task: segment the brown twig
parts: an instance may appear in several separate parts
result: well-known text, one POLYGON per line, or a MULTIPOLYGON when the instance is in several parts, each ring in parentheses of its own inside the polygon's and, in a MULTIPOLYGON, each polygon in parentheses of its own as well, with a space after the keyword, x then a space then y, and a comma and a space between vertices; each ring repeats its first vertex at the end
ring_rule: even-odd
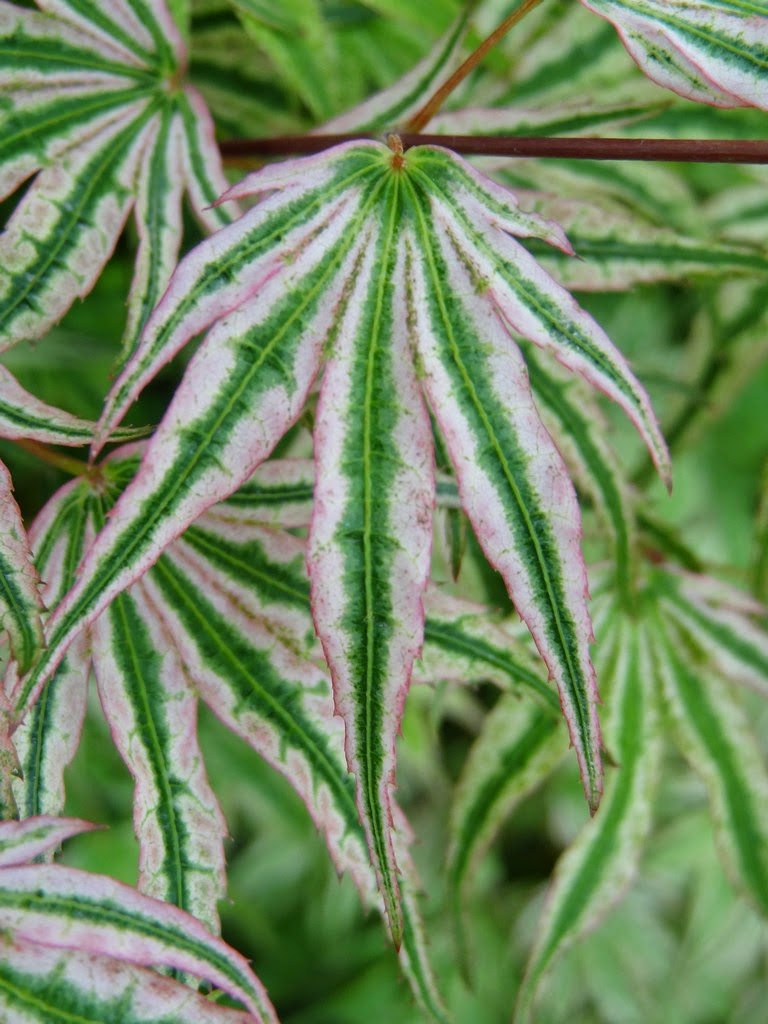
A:
POLYGON ((421 109, 411 118, 406 127, 412 132, 420 132, 439 110, 447 98, 487 54, 521 19, 542 1, 540 0, 523 0, 522 4, 499 25, 470 55, 442 86, 438 88, 421 109))
MULTIPOLYGON (((429 135, 414 133, 398 133, 405 150, 416 145, 440 145, 461 154, 509 157, 553 157, 574 159, 763 164, 768 163, 768 140, 694 139, 592 138, 562 137, 558 138, 460 135, 429 135)), ((318 153, 345 142, 371 139, 370 133, 339 135, 292 135, 259 139, 225 141, 219 145, 224 158, 250 157, 272 157, 318 153)))

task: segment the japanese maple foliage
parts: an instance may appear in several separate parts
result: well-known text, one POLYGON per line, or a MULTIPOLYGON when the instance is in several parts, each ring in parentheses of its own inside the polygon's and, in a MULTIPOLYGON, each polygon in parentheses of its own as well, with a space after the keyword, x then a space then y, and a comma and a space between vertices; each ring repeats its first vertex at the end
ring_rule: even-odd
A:
MULTIPOLYGON (((97 423, 54 407, 0 367, 0 434, 76 474, 46 504, 27 534, 8 470, 0 466, 0 612, 9 650, 0 727, 0 794, 7 821, 0 823, 0 917, 12 937, 0 947, 0 1006, 30 1022, 76 1004, 96 1018, 228 1021, 277 1020, 268 996, 242 957, 216 937, 226 888, 225 821, 196 735, 199 700, 289 782, 304 804, 339 872, 351 875, 364 905, 382 914, 415 999, 433 1020, 450 1019, 431 958, 407 820, 396 798, 396 742, 411 684, 492 682, 503 693, 483 722, 456 789, 447 855, 449 897, 465 965, 471 957, 464 901, 470 874, 510 811, 562 762, 567 731, 592 819, 560 859, 518 996, 517 1017, 528 1020, 542 981, 557 958, 626 892, 651 829, 666 730, 705 782, 726 872, 763 914, 768 907, 768 778, 758 745, 723 679, 768 692, 768 644, 760 602, 714 580, 645 508, 642 491, 610 446, 599 393, 633 424, 665 486, 671 487, 670 455, 646 390, 615 343, 565 286, 614 292, 650 281, 743 277, 742 308, 723 336, 734 352, 765 291, 766 254, 737 231, 752 207, 731 211, 725 238, 703 237, 689 184, 670 169, 539 168, 495 161, 480 167, 439 145, 402 147, 401 131, 460 64, 473 24, 499 23, 508 5, 492 0, 459 11, 447 0, 426 19, 382 1, 335 37, 332 14, 313 2, 277 14, 258 2, 38 0, 36 11, 0 0, 0 192, 23 192, 0 237, 0 351, 46 335, 100 277, 132 215, 136 258, 117 368, 97 423), (51 862, 59 842, 92 826, 65 818, 64 774, 79 746, 91 669, 113 741, 132 776, 139 861, 138 889, 51 862), (370 133, 312 156, 273 163, 230 185, 215 140, 215 120, 244 132, 258 69, 221 75, 223 52, 248 40, 284 92, 286 125, 370 133), (103 456, 105 445, 136 436, 121 424, 138 397, 186 346, 201 337, 149 439, 103 456), (494 569, 523 627, 442 587, 435 520, 449 523, 446 562, 457 577, 467 557, 486 580, 494 569), (362 70, 373 39, 396 60, 387 25, 402 16, 419 61, 372 97, 362 70), (315 54, 343 52, 354 93, 323 85, 315 54), (587 577, 580 496, 595 532, 602 564, 587 577), (184 196, 205 238, 182 256, 184 196), (194 991, 203 982, 240 1003, 238 1011, 194 991), (46 447, 91 445, 87 465, 46 447), (276 448, 299 438, 299 458, 274 458, 276 448), (434 17, 433 48, 424 56, 420 35, 434 17), (601 732, 597 681, 608 707, 601 732), (468 528, 478 547, 466 556, 468 528)), ((687 117, 694 101, 746 119, 767 108, 768 17, 757 3, 704 0, 529 3, 508 73, 478 68, 430 125, 434 131, 635 131, 641 119, 687 117)), ((689 402, 677 415, 676 439, 698 415, 689 402)), ((700 378, 720 380, 717 351, 700 378)))

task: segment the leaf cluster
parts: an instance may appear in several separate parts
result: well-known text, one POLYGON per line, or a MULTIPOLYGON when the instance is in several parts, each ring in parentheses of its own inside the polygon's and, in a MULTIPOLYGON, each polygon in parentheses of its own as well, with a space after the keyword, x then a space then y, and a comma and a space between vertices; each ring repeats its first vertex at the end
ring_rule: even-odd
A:
MULTIPOLYGON (((709 170, 580 161, 464 160, 443 146, 404 147, 399 137, 482 38, 517 9, 531 9, 487 61, 470 72, 427 126, 430 133, 744 137, 764 135, 768 16, 750 0, 598 0, 415 6, 392 0, 295 0, 278 6, 251 0, 38 0, 35 8, 0 1, 0 187, 8 220, 0 237, 0 431, 14 478, 23 480, 23 458, 40 457, 72 479, 44 495, 30 524, 13 498, 13 475, 0 463, 0 616, 8 643, 0 722, 0 921, 9 936, 0 952, 0 1012, 18 1020, 277 1021, 277 1012, 243 957, 219 938, 226 881, 227 798, 210 784, 197 716, 211 714, 294 790, 338 871, 381 918, 420 1013, 442 1023, 461 1015, 472 998, 454 974, 482 987, 484 927, 476 896, 485 883, 525 926, 537 894, 483 879, 512 813, 574 800, 573 764, 586 797, 577 828, 547 840, 560 855, 521 970, 486 1006, 538 1021, 535 999, 561 954, 583 940, 630 888, 654 829, 664 827, 665 767, 684 758, 701 781, 725 874, 761 916, 768 913, 768 775, 755 723, 768 689, 766 481, 745 483, 756 508, 747 561, 697 538, 691 454, 764 366, 766 339, 765 175, 758 169, 709 170), (91 678, 114 745, 131 776, 139 874, 135 888, 52 860, 59 843, 92 827, 66 814, 65 773, 78 754, 91 678), (231 184, 216 139, 318 130, 364 135, 314 156, 272 163, 231 184), (445 867, 421 866, 452 924, 456 953, 447 953, 434 914, 426 919, 414 834, 445 867), (115 304, 113 275, 128 279, 126 318, 82 319, 101 291, 115 304), (683 481, 670 509, 654 481, 671 484, 670 449, 683 481), (94 402, 67 400, 80 378, 94 402)), ((764 417, 755 430, 754 455, 765 457, 764 417)))

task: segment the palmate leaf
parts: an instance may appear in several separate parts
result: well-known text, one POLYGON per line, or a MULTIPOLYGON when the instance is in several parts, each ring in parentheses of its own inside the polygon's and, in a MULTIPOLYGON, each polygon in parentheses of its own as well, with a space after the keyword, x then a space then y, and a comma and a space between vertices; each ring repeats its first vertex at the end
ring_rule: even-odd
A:
POLYGON ((760 0, 581 0, 582 5, 614 23, 630 55, 651 79, 689 99, 724 107, 753 106, 768 110, 768 92, 765 87, 765 75, 768 68, 768 16, 760 0))
POLYGON ((181 194, 186 189, 196 214, 205 227, 220 226, 231 218, 225 210, 205 210, 226 186, 209 116, 195 89, 177 84, 186 60, 183 44, 163 1, 151 4, 119 0, 107 8, 93 2, 73 3, 40 1, 41 14, 0 3, 0 193, 10 196, 30 175, 37 174, 0 236, 0 350, 23 339, 39 337, 65 313, 75 298, 89 292, 113 249, 132 207, 135 212, 140 242, 124 342, 128 353, 151 308, 157 303, 176 261, 181 234, 181 194))
POLYGON ((322 470, 310 535, 316 624, 330 663, 337 703, 347 713, 347 748, 395 935, 399 934, 397 867, 388 835, 391 745, 422 633, 421 605, 434 489, 431 449, 417 379, 442 430, 459 484, 460 499, 490 561, 498 568, 559 689, 590 805, 597 806, 601 785, 598 725, 578 509, 566 470, 532 403, 524 365, 507 327, 530 339, 612 397, 634 421, 665 478, 669 459, 646 395, 604 333, 509 235, 539 236, 568 248, 558 227, 519 210, 512 196, 445 150, 421 147, 407 153, 374 142, 345 144, 319 156, 265 168, 228 192, 226 198, 272 193, 241 219, 194 250, 182 263, 113 390, 102 425, 106 435, 142 386, 184 343, 216 321, 192 362, 132 482, 91 549, 73 588, 50 619, 46 654, 12 694, 18 714, 23 714, 74 638, 118 593, 137 579, 201 512, 238 489, 299 415, 327 350, 329 360, 321 391, 315 458, 322 470), (339 645, 337 630, 355 643, 339 645))

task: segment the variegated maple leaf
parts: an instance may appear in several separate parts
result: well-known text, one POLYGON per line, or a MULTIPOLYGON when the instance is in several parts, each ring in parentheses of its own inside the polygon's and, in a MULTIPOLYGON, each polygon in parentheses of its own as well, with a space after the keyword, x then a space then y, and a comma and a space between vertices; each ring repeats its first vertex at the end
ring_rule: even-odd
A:
POLYGON ((105 439, 143 386, 189 339, 211 326, 144 457, 141 468, 86 557, 77 582, 49 620, 47 651, 34 670, 13 689, 16 712, 23 715, 75 636, 209 506, 232 493, 267 456, 301 412, 319 371, 324 367, 315 430, 316 479, 309 556, 314 620, 331 670, 337 708, 345 719, 347 760, 357 779, 357 800, 396 942, 402 931, 392 817, 394 742, 411 673, 424 636, 422 599, 429 569, 434 473, 429 405, 444 437, 464 509, 490 562, 499 570, 558 687, 590 806, 596 808, 601 790, 600 743, 585 572, 580 550, 580 516, 568 472, 534 405, 522 356, 510 333, 528 338, 617 402, 637 426, 664 478, 669 478, 668 454, 645 393, 603 331, 511 236, 538 236, 569 252, 569 244, 558 226, 518 209, 513 196, 446 150, 421 146, 404 155, 397 141, 349 143, 317 156, 264 169, 228 191, 223 199, 264 196, 256 207, 184 258, 107 401, 100 434, 105 439))
POLYGON ((0 949, 0 1012, 5 1020, 43 1023, 56 1019, 118 1020, 140 1024, 161 1019, 169 1024, 245 1024, 250 1021, 277 1024, 276 1013, 246 960, 189 914, 142 894, 112 879, 59 865, 31 862, 54 851, 63 840, 93 828, 88 822, 40 815, 25 820, 0 822, 0 925, 4 931, 0 949), (215 984, 247 1007, 248 1013, 223 1008, 190 990, 179 981, 159 975, 153 968, 161 966, 174 969, 215 984))
POLYGON ((209 231, 231 221, 233 213, 210 205, 226 186, 209 112, 195 89, 183 83, 187 56, 181 36, 164 0, 115 0, 106 5, 92 0, 39 0, 39 13, 1 1, 0 17, 0 197, 9 196, 34 174, 33 180, 0 236, 0 351, 25 339, 41 337, 78 298, 88 293, 109 257, 132 209, 140 243, 130 296, 124 344, 128 353, 160 296, 176 263, 182 234, 181 199, 185 190, 198 220, 209 231))

